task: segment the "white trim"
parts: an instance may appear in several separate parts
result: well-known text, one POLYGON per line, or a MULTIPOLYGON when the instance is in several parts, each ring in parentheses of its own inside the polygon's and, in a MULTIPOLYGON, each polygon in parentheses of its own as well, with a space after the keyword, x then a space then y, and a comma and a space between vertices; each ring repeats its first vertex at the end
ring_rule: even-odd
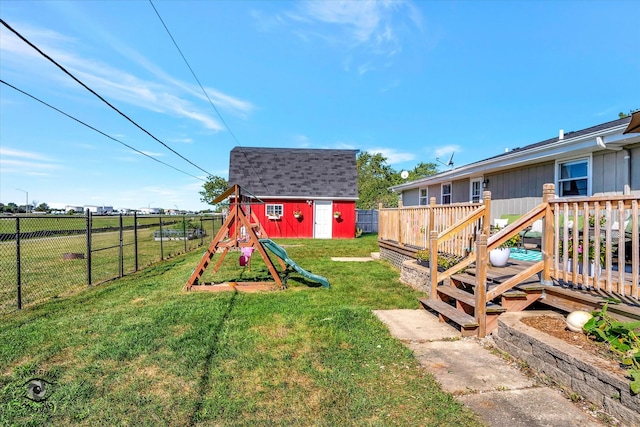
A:
POLYGON ((444 205, 445 204, 452 204, 452 185, 451 181, 447 182, 443 182, 441 185, 440 192, 440 203, 444 205), (447 203, 444 202, 444 197, 445 195, 443 187, 445 186, 449 186, 449 193, 447 193, 447 194, 449 198, 449 202, 447 203))
POLYGON ((469 194, 469 201, 474 204, 473 184, 478 183, 479 194, 477 195, 478 201, 474 203, 482 203, 483 199, 482 198, 483 189, 482 187, 483 177, 478 177, 474 178, 470 178, 469 194))
POLYGON ((592 194, 593 171, 592 170, 592 155, 590 154, 586 156, 576 156, 558 159, 555 161, 554 170, 554 183, 556 190, 557 195, 564 198, 571 197, 580 197, 591 196, 592 194), (568 163, 576 162, 581 162, 586 160, 587 166, 587 172, 586 176, 587 182, 587 195, 577 195, 573 196, 561 195, 560 192, 561 192, 559 171, 560 165, 568 163))
POLYGON ((429 196, 428 187, 422 187, 418 189, 418 205, 421 206, 425 206, 429 205, 429 196), (425 197, 425 203, 421 203, 422 199, 423 199, 422 194, 423 189, 426 192, 425 197))

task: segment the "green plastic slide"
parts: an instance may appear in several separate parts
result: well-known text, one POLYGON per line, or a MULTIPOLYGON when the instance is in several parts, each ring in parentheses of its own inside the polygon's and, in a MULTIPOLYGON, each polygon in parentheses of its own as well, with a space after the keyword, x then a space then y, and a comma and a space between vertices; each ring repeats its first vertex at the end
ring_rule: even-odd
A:
POLYGON ((301 267, 294 261, 288 257, 286 250, 279 245, 273 241, 269 239, 259 239, 260 243, 297 272, 306 278, 315 282, 320 283, 323 287, 328 288, 330 287, 329 281, 325 277, 314 274, 309 272, 301 267))

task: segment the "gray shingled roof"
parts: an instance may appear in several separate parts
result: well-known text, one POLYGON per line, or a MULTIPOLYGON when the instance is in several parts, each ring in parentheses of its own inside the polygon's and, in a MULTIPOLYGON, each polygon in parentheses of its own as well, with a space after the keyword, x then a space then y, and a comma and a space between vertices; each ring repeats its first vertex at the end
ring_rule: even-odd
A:
POLYGON ((354 200, 358 198, 356 158, 357 150, 301 149, 279 148, 235 147, 230 152, 229 185, 238 184, 260 198, 279 197, 349 199, 354 200))

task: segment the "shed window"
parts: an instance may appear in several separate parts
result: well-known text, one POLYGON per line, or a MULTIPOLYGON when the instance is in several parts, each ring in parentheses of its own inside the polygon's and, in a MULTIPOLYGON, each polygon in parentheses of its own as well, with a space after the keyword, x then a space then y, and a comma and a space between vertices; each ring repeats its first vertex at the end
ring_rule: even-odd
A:
POLYGON ((281 204, 266 204, 266 215, 269 217, 281 217, 283 214, 283 205, 281 204))
POLYGON ((442 184, 441 189, 441 204, 451 204, 451 184, 449 183, 447 184, 442 184))
POLYGON ((572 196, 588 196, 589 190, 589 159, 578 159, 559 163, 558 164, 558 180, 559 196, 561 197, 572 196))
POLYGON ((428 205, 428 190, 425 188, 423 188, 419 190, 420 195, 419 196, 419 205, 423 206, 424 205, 428 205))

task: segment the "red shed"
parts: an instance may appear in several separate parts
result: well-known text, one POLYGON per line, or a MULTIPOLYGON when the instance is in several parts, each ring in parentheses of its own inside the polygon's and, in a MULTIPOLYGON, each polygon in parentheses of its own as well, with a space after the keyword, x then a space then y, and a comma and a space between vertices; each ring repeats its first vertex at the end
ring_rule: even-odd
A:
POLYGON ((355 206, 358 197, 356 157, 358 150, 300 149, 277 148, 235 147, 230 151, 229 186, 237 184, 265 202, 251 206, 270 237, 307 238, 354 238, 356 217, 355 206))

